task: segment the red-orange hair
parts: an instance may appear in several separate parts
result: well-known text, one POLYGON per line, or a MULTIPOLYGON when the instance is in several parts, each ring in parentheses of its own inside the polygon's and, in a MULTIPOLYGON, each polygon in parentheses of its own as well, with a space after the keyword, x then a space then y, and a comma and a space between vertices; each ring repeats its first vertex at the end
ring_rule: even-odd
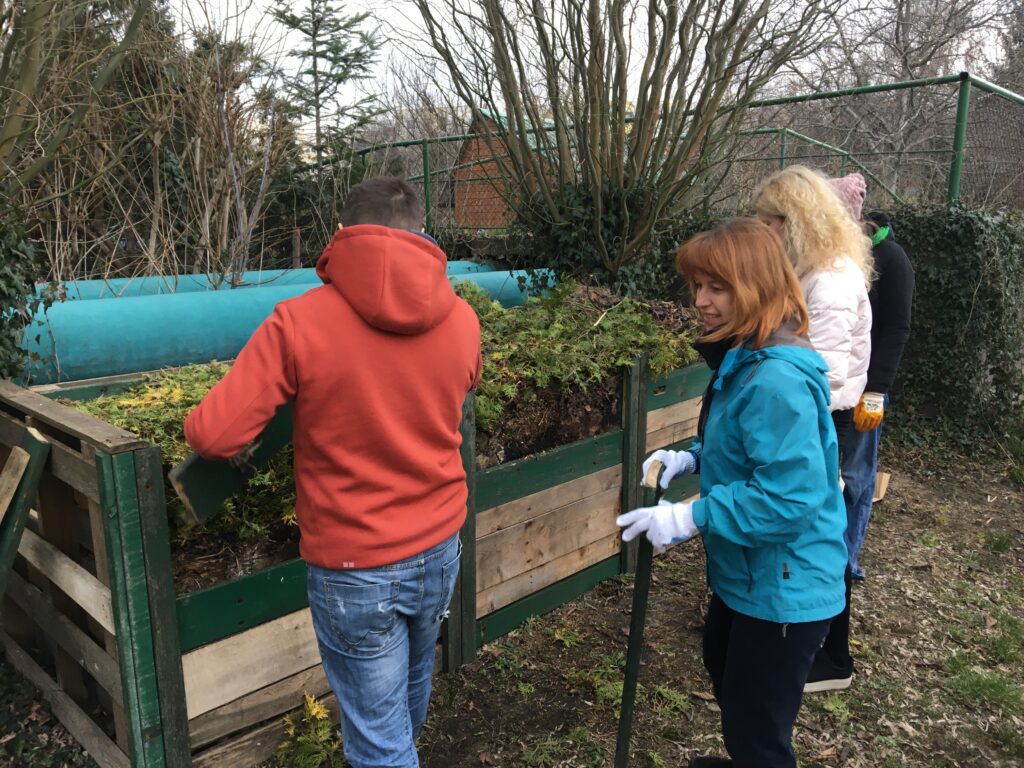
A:
POLYGON ((776 233, 760 221, 750 218, 736 218, 691 238, 680 247, 676 260, 677 271, 690 282, 692 288, 696 273, 703 272, 711 278, 728 286, 733 294, 734 315, 731 320, 705 337, 710 342, 726 338, 751 339, 756 346, 762 345, 771 333, 786 321, 795 321, 797 334, 806 334, 808 329, 808 314, 800 283, 776 233))

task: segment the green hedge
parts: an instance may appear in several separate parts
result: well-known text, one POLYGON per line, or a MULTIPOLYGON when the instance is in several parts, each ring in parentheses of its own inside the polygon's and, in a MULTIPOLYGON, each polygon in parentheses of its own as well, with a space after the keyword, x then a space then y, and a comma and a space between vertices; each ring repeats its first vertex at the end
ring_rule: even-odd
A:
POLYGON ((952 427, 980 437, 991 429, 1002 435, 1019 426, 1024 402, 1024 223, 1019 216, 959 208, 935 210, 899 210, 892 215, 896 240, 904 247, 914 267, 916 280, 911 336, 900 368, 896 389, 899 410, 936 421, 937 426, 952 427))

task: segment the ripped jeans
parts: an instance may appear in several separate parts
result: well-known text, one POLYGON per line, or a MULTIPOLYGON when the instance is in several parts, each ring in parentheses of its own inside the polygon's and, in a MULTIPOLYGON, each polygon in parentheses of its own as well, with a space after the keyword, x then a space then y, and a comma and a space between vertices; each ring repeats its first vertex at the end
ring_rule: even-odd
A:
POLYGON ((419 764, 414 743, 425 721, 431 689, 436 644, 443 619, 447 614, 459 571, 461 544, 457 534, 414 557, 378 568, 354 570, 330 570, 309 564, 307 583, 310 608, 326 675, 341 706, 344 753, 353 768, 416 768, 419 764))

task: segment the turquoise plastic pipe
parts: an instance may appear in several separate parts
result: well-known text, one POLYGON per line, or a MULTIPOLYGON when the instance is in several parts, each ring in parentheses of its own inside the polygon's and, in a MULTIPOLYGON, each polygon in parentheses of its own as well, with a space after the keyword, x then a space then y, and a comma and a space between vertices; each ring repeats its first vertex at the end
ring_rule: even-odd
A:
MULTIPOLYGON (((64 301, 51 306, 40 324, 31 325, 24 334, 23 345, 29 352, 29 361, 19 381, 25 385, 69 381, 234 358, 258 325, 269 315, 277 303, 301 294, 315 286, 301 284, 248 290, 196 292, 119 298, 115 301, 64 301)), ((535 282, 524 272, 491 272, 453 276, 452 283, 468 280, 477 283, 505 306, 518 306, 525 302, 525 291, 518 277, 523 277, 527 287, 535 282)))
MULTIPOLYGON (((132 297, 231 289, 230 283, 218 274, 197 274, 161 275, 127 278, 113 278, 106 280, 90 280, 68 281, 65 285, 65 294, 68 300, 88 300, 105 298, 132 297)), ((314 268, 303 269, 250 271, 243 273, 239 288, 258 287, 280 287, 304 284, 310 286, 320 283, 314 268)), ((449 261, 447 268, 448 275, 455 275, 494 271, 492 266, 469 261, 449 261)), ((41 285, 36 292, 43 290, 41 285)))

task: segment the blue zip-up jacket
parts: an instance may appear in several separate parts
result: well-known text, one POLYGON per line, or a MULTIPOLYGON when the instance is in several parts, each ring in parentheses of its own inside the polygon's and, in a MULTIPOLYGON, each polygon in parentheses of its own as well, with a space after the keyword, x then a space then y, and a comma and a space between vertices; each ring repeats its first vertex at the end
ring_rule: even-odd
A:
POLYGON ((806 339, 780 329, 760 349, 736 348, 729 351, 719 368, 702 442, 690 449, 698 456, 702 497, 693 504, 693 518, 702 535, 707 554, 707 574, 710 587, 732 610, 756 618, 783 624, 829 619, 843 611, 845 595, 844 572, 848 558, 844 538, 847 517, 839 483, 837 438, 829 411, 828 367, 806 339))

